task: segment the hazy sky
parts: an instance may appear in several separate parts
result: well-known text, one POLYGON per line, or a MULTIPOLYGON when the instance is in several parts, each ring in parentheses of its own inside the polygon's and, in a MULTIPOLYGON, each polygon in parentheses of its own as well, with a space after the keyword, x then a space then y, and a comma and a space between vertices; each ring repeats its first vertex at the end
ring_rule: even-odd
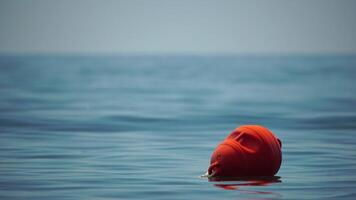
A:
POLYGON ((0 0, 0 52, 11 53, 146 53, 192 53, 196 54, 215 53, 356 53, 356 1, 328 0, 270 0, 266 1, 249 0, 243 1, 235 0, 195 0, 129 0, 125 1, 85 0, 10 0, 6 1, 0 0))

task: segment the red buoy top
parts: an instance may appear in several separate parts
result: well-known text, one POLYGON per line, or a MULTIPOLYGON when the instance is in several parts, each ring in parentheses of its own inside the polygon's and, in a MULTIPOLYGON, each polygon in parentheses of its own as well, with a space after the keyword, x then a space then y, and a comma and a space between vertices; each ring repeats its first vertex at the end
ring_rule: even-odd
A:
POLYGON ((264 127, 257 125, 245 125, 236 129, 220 144, 216 148, 211 157, 210 166, 208 170, 208 174, 214 176, 231 176, 235 177, 252 176, 272 176, 276 174, 280 167, 282 159, 281 146, 281 142, 271 131, 264 127))

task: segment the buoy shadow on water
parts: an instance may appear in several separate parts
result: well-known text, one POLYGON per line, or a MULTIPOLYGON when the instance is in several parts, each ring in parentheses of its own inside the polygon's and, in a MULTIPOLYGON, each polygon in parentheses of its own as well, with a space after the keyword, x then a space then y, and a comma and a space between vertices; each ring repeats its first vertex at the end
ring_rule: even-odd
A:
POLYGON ((280 197, 280 194, 276 193, 277 192, 262 191, 248 190, 244 190, 243 187, 252 186, 268 186, 276 183, 280 183, 282 182, 281 177, 277 176, 270 176, 248 177, 213 177, 208 175, 208 173, 206 173, 200 177, 205 178, 206 178, 211 182, 215 182, 214 186, 225 190, 238 190, 244 193, 249 194, 258 194, 269 195, 273 195, 276 197, 280 197))

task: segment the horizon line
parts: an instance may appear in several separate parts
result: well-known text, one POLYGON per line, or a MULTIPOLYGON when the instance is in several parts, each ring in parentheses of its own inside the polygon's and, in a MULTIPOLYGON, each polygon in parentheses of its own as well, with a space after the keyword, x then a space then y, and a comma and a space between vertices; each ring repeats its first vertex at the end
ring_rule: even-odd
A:
POLYGON ((356 52, 320 52, 316 53, 308 52, 282 52, 284 53, 272 52, 267 53, 265 52, 243 53, 242 52, 236 53, 232 52, 210 53, 204 53, 182 52, 122 52, 0 52, 0 56, 50 56, 69 57, 73 56, 84 57, 92 57, 90 56, 99 57, 116 57, 114 56, 123 57, 132 57, 136 56, 138 57, 143 56, 141 57, 151 56, 155 57, 166 56, 182 56, 205 57, 210 57, 208 56, 215 57, 258 57, 260 56, 267 57, 269 56, 274 57, 303 56, 307 56, 305 57, 312 56, 356 56, 356 52))

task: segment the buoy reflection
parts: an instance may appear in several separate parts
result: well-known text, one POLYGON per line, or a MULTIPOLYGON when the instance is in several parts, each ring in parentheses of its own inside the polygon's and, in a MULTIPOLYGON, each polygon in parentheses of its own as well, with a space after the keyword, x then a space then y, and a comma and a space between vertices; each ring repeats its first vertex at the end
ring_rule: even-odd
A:
POLYGON ((210 177, 208 178, 210 182, 216 182, 215 187, 221 188, 225 190, 237 190, 247 194, 255 194, 272 195, 275 197, 280 197, 280 194, 279 194, 275 192, 264 191, 248 190, 243 189, 243 187, 250 186, 267 186, 273 184, 282 182, 281 177, 277 176, 274 176, 270 177, 254 177, 244 178, 238 177, 232 178, 214 177, 210 177))

